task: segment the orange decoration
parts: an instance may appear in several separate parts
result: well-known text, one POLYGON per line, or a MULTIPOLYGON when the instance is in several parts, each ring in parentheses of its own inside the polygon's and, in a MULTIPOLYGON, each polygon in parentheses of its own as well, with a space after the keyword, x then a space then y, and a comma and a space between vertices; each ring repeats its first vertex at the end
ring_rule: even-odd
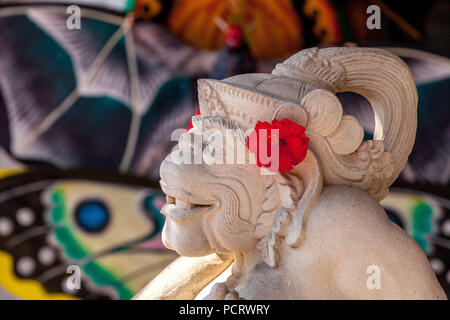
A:
POLYGON ((172 31, 189 43, 199 48, 217 50, 223 46, 225 41, 225 31, 223 25, 236 25, 241 27, 244 32, 245 38, 252 56, 257 59, 270 59, 281 58, 300 50, 303 44, 302 25, 293 5, 290 0, 179 0, 175 4, 168 21, 169 26, 172 31), (218 26, 222 24, 222 29, 218 26))
POLYGON ((315 20, 313 28, 313 32, 315 36, 319 39, 321 44, 325 45, 340 44, 343 40, 343 36, 339 24, 338 17, 336 11, 332 5, 328 0, 306 0, 304 4, 303 10, 305 15, 310 18, 315 20))

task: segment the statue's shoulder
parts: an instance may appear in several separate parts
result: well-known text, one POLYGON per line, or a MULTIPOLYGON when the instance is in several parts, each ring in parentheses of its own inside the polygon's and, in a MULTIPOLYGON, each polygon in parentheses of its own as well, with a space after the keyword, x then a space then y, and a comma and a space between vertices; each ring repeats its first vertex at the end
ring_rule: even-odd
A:
POLYGON ((353 260, 362 265, 367 264, 367 266, 371 264, 383 265, 387 268, 398 266, 398 270, 406 270, 401 265, 407 260, 411 262, 411 266, 420 264, 429 266, 428 260, 419 245, 402 229, 390 221, 382 206, 367 193, 353 187, 339 186, 331 186, 325 188, 312 209, 306 227, 307 236, 304 243, 304 248, 309 251, 320 252, 319 256, 325 256, 331 263, 344 260, 351 264, 353 260))
POLYGON ((380 242, 386 241, 385 237, 395 237, 395 234, 402 236, 404 232, 395 226, 389 219, 383 208, 378 202, 365 192, 353 187, 341 186, 330 186, 324 188, 322 193, 313 207, 307 222, 306 232, 311 239, 309 241, 315 241, 328 242, 327 246, 334 246, 334 244, 344 240, 345 245, 356 245, 361 246, 361 242, 365 242, 365 245, 376 245, 380 242))
POLYGON ((324 187, 324 190, 312 210, 306 226, 306 237, 302 247, 298 252, 299 258, 310 257, 319 264, 313 264, 315 268, 323 268, 325 274, 333 274, 333 288, 337 288, 342 296, 349 299, 447 299, 437 280, 423 251, 414 239, 406 232, 389 220, 387 214, 378 202, 366 193, 353 187, 340 186, 324 187), (381 275, 381 290, 367 290, 366 284, 370 275, 375 272, 381 275))
POLYGON ((384 210, 377 200, 376 200, 367 193, 363 191, 353 187, 338 185, 340 186, 329 186, 324 188, 323 191, 315 204, 311 213, 310 219, 322 220, 322 222, 330 220, 334 221, 339 220, 345 220, 347 223, 355 220, 366 221, 369 223, 375 220, 386 220, 387 216, 384 210))

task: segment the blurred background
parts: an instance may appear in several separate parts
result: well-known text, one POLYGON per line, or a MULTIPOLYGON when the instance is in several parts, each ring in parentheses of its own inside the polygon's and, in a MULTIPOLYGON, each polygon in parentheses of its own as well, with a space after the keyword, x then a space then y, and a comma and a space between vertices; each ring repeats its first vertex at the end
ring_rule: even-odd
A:
MULTIPOLYGON (((0 0, 0 299, 129 299, 177 256, 162 246, 160 234, 164 221, 159 211, 165 200, 158 183, 160 162, 175 144, 170 137, 175 129, 187 128, 197 108, 196 80, 204 77, 220 79, 242 73, 271 71, 275 64, 299 50, 313 46, 369 46, 386 48, 400 56, 411 68, 419 94, 417 139, 407 166, 382 203, 390 219, 410 233, 427 255, 446 294, 450 294, 450 196, 449 187, 450 165, 450 1, 341 0, 62 0, 36 1, 0 0)), ((361 120, 370 139, 374 126, 373 113, 365 99, 353 93, 340 93, 339 97, 346 111, 361 120)))

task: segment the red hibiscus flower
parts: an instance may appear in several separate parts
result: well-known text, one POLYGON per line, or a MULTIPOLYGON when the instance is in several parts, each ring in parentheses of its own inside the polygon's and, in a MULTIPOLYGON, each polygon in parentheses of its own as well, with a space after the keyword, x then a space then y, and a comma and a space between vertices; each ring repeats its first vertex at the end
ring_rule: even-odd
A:
POLYGON ((263 166, 273 171, 290 171, 299 163, 304 160, 307 152, 307 146, 309 142, 309 138, 305 134, 305 128, 288 119, 284 119, 280 121, 275 120, 271 123, 259 121, 256 125, 254 130, 247 139, 247 146, 252 153, 256 155, 257 166, 261 167, 263 166), (278 166, 274 165, 272 155, 273 150, 277 151, 278 157, 278 166), (260 150, 260 139, 266 139, 266 150, 260 150), (262 133, 261 130, 266 130, 267 134, 262 133))

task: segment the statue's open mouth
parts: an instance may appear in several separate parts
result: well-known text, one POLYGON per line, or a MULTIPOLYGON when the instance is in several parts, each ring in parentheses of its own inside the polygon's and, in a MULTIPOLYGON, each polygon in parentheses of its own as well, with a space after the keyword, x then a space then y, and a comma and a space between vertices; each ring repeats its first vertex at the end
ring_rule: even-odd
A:
POLYGON ((217 200, 202 199, 191 194, 185 191, 181 188, 177 186, 172 186, 168 185, 161 181, 161 186, 163 191, 166 195, 166 205, 162 206, 161 212, 163 215, 168 216, 174 220, 180 221, 185 219, 190 216, 201 212, 205 212, 211 208, 215 207, 218 202, 217 200))

